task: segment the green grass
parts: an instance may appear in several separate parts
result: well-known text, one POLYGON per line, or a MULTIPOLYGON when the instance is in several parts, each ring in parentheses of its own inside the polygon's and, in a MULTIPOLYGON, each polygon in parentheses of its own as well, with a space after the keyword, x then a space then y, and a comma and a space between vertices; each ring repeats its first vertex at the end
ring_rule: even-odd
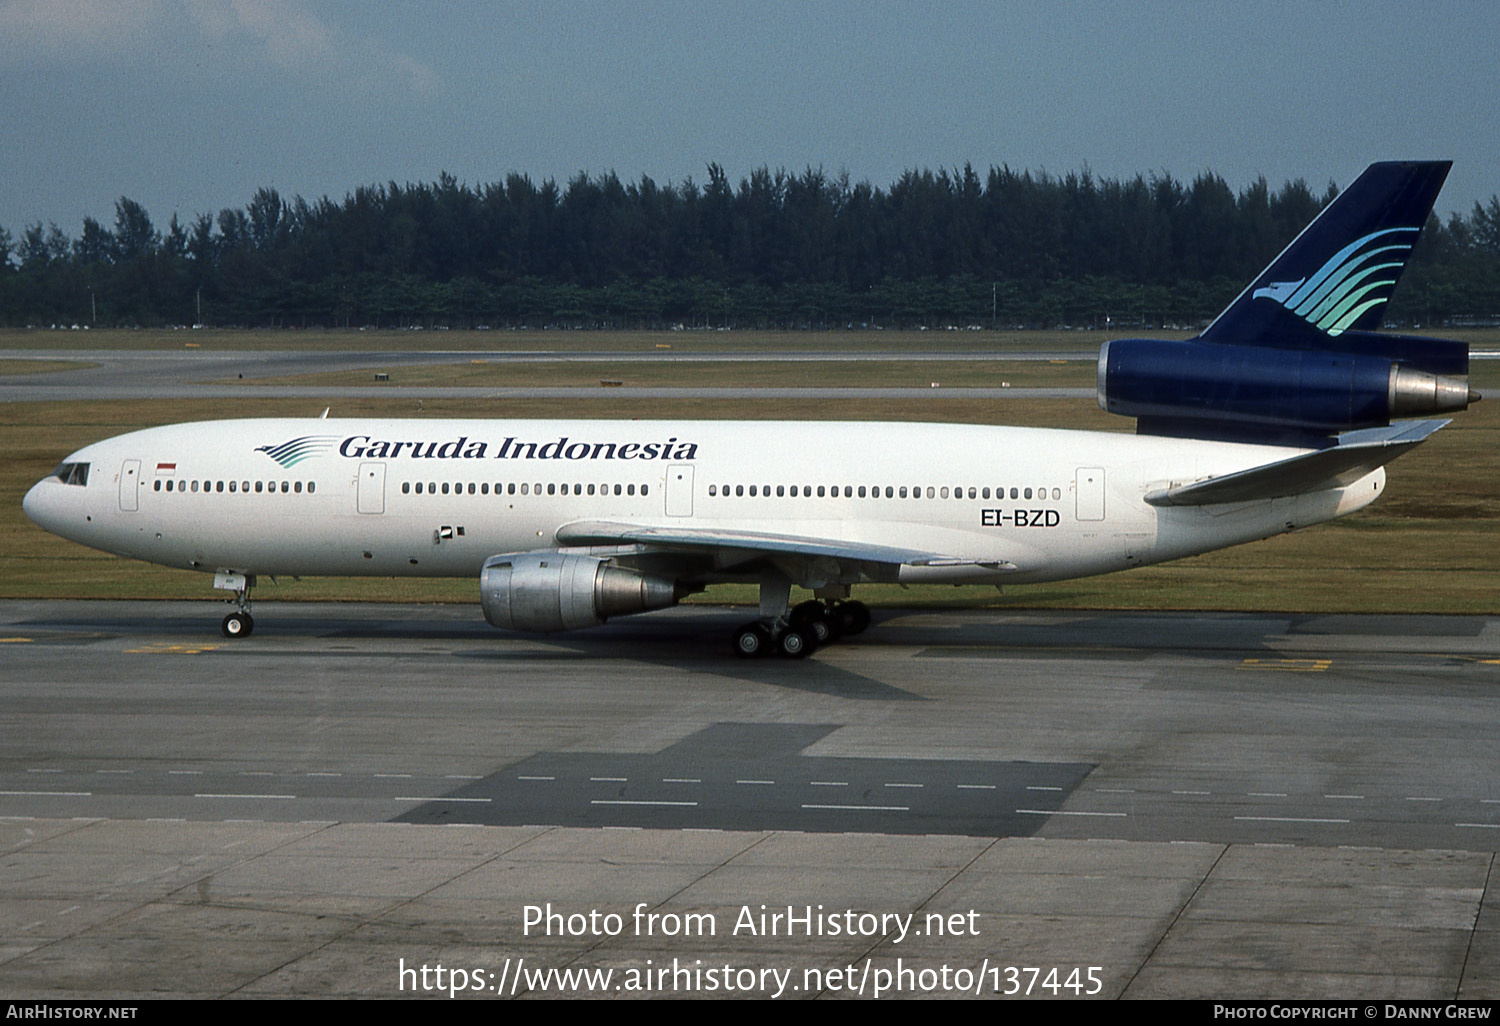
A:
POLYGON ((630 387, 714 387, 731 386, 751 388, 812 386, 827 387, 1094 387, 1097 375, 1097 358, 1090 356, 1072 360, 1040 361, 969 360, 934 362, 884 360, 877 363, 848 361, 806 362, 607 362, 491 363, 479 358, 468 363, 369 368, 350 371, 261 378, 235 383, 337 387, 366 386, 380 390, 405 386, 442 387, 601 387, 607 382, 630 387), (388 375, 388 382, 376 382, 376 372, 388 375))
POLYGON ((84 361, 72 361, 29 359, 0 359, 0 375, 14 375, 46 373, 85 369, 98 366, 98 364, 84 361))
MULTIPOLYGON (((1111 333, 1091 331, 858 331, 788 332, 751 330, 617 331, 530 330, 452 331, 241 329, 167 330, 163 329, 66 331, 39 329, 0 329, 0 349, 199 349, 222 351, 295 350, 332 352, 442 350, 484 352, 719 352, 744 350, 885 352, 966 351, 988 354, 1005 351, 1068 350, 1093 356, 1106 338, 1132 334, 1127 328, 1111 333)), ((1187 332, 1138 331, 1156 337, 1187 337, 1187 332)))
MULTIPOLYGON (((1006 351, 1065 350, 1092 357, 1105 339, 1123 337, 1187 338, 1192 332, 1123 327, 1116 330, 844 331, 801 332, 744 330, 631 331, 509 330, 410 331, 345 329, 164 329, 64 331, 41 329, 0 329, 0 349, 29 350, 104 349, 172 349, 195 348, 220 351, 403 351, 430 350, 514 352, 586 351, 597 352, 720 352, 744 350, 884 352, 965 351, 988 356, 1006 351)), ((1500 329, 1433 329, 1431 335, 1462 341, 1477 349, 1500 349, 1500 329)))

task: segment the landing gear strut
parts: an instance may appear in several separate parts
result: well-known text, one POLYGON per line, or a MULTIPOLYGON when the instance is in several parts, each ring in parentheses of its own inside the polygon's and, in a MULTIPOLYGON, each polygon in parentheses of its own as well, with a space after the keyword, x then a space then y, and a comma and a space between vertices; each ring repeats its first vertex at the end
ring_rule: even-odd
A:
MULTIPOLYGON (((776 652, 788 658, 803 659, 821 645, 830 643, 842 636, 858 634, 869 626, 870 616, 867 607, 861 602, 829 597, 810 600, 789 609, 790 579, 775 573, 762 579, 760 587, 760 619, 743 625, 733 633, 732 644, 735 654, 743 658, 759 657, 776 652)), ((847 597, 847 586, 832 590, 847 597)))
POLYGON ((247 637, 254 631, 254 621, 250 611, 250 591, 255 583, 255 576, 236 573, 220 573, 215 576, 215 587, 235 592, 236 611, 225 616, 221 623, 221 631, 225 637, 233 639, 247 637))

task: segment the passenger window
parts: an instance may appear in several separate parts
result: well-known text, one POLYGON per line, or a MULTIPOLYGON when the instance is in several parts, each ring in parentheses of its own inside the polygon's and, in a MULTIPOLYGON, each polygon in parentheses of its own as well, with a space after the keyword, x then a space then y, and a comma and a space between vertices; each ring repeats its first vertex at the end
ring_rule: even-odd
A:
POLYGON ((784 486, 777 486, 777 497, 784 497, 785 493, 785 489, 784 486))
POLYGON ((858 498, 866 498, 866 486, 858 486, 858 498))
POLYGON ((1024 489, 1024 498, 1029 500, 1033 497, 1033 493, 1032 488, 1028 487, 1024 489))
POLYGON ((633 496, 635 493, 635 484, 631 484, 627 486, 627 495, 633 496))
POLYGON ((230 480, 229 485, 229 491, 234 494, 237 491, 236 482, 230 480))
POLYGON ((649 491, 649 486, 645 484, 642 484, 640 494, 643 496, 647 495, 649 491))
POLYGON ((750 497, 757 497, 758 490, 758 486, 752 484, 749 488, 750 497))
POLYGON ((1014 487, 1010 488, 1009 496, 1012 500, 1019 498, 1019 493, 1018 488, 1014 487))
MULTIPOLYGON (((825 486, 820 485, 817 489, 817 496, 821 498, 825 496, 825 486)), ((835 488, 835 495, 837 490, 835 488)))
POLYGON ((523 496, 529 494, 529 485, 526 483, 522 483, 520 486, 520 492, 523 496))
POLYGON ((196 479, 191 482, 191 491, 195 494, 198 490, 199 483, 196 479))
POLYGON ((1052 498, 1055 500, 1059 500, 1061 497, 1060 488, 1054 487, 1052 490, 1052 498))
POLYGON ((294 483, 294 492, 300 494, 303 489, 303 484, 300 480, 294 483))
POLYGON ((289 484, 290 483, 283 481, 280 488, 281 492, 285 494, 289 492, 289 484))
POLYGON ((899 491, 899 498, 908 498, 908 490, 907 486, 900 486, 899 491))
POLYGON ((742 497, 744 494, 744 485, 736 485, 735 488, 735 495, 738 497, 742 497))
POLYGON ((507 494, 512 495, 516 494, 517 487, 515 483, 509 483, 507 486, 507 494))

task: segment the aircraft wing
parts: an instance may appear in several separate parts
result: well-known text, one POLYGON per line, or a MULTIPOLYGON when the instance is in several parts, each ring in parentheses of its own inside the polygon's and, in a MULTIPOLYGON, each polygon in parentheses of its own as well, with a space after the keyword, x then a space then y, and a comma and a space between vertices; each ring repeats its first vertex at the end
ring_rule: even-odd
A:
POLYGON ((1250 469, 1147 493, 1144 501, 1155 506, 1193 506, 1269 499, 1346 486, 1417 446, 1450 421, 1446 420, 1401 422, 1387 427, 1348 432, 1339 436, 1337 445, 1250 469))
POLYGON ((618 521, 580 520, 561 526, 556 533, 557 542, 568 545, 638 544, 675 551, 733 550, 845 560, 891 565, 934 566, 981 566, 995 570, 1017 570, 1013 563, 967 559, 938 552, 864 542, 755 531, 618 521))

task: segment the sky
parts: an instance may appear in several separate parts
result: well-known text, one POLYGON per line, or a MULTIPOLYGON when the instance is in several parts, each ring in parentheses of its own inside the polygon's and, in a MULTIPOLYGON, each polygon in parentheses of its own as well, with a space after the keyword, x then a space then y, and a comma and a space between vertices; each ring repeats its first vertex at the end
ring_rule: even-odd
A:
POLYGON ((360 184, 433 181, 444 171, 474 186, 522 173, 537 181, 614 172, 624 179, 703 183, 709 162, 722 164, 734 184, 760 166, 799 172, 810 166, 886 188, 907 169, 998 166, 1119 178, 1166 173, 1185 180, 1212 170, 1238 191, 1262 175, 1275 187, 1300 176, 1320 192, 1330 180, 1346 186, 1368 162, 1383 159, 1451 159, 1456 163, 1436 209, 1465 212, 1499 192, 1500 5, 1492 2, 1059 2, 777 2, 564 2, 233 0, 0 0, 0 225, 16 237, 28 224, 54 222, 75 238, 86 215, 112 226, 121 195, 145 205, 158 227, 246 203, 261 186, 290 196, 343 198, 360 184))

